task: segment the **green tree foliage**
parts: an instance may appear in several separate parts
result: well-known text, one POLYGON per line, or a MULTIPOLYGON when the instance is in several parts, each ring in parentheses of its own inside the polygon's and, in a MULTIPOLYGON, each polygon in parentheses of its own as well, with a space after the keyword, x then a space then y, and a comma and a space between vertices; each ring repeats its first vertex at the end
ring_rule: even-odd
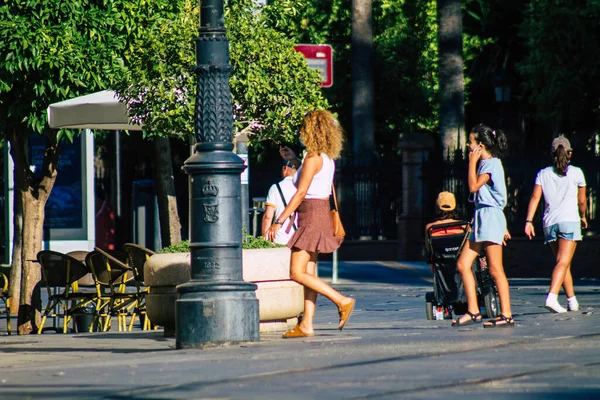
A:
POLYGON ((136 10, 137 20, 133 23, 129 33, 129 42, 130 50, 127 55, 128 74, 113 86, 121 98, 127 102, 131 119, 138 123, 144 123, 144 136, 186 135, 191 132, 193 125, 193 107, 194 79, 194 74, 191 68, 194 62, 193 33, 198 26, 198 10, 192 6, 190 1, 171 1, 156 0, 144 3, 136 10))
MULTIPOLYGON (((307 111, 317 108, 327 108, 328 104, 320 91, 320 75, 316 71, 309 69, 303 57, 293 49, 294 42, 270 27, 264 13, 256 9, 251 1, 244 0, 230 3, 226 10, 227 33, 230 40, 230 59, 234 69, 230 81, 234 110, 234 124, 237 133, 247 132, 252 145, 264 140, 271 140, 277 143, 296 142, 301 119, 307 111)), ((195 90, 196 78, 190 68, 195 64, 193 41, 197 36, 199 13, 197 2, 180 0, 177 12, 159 13, 149 18, 142 35, 136 38, 136 48, 145 49, 132 55, 129 65, 131 72, 127 80, 116 86, 120 95, 129 102, 132 118, 144 123, 146 134, 152 135, 177 134, 189 135, 193 133, 195 90)), ((264 10, 270 10, 275 6, 267 6, 264 10)))
POLYGON ((522 15, 519 11, 523 4, 522 0, 469 0, 464 4, 463 31, 463 40, 468 50, 464 54, 468 74, 465 78, 466 82, 478 84, 486 83, 491 86, 493 78, 499 74, 511 76, 514 72, 514 64, 519 57, 520 45, 517 34, 522 15))
POLYGON ((351 57, 351 0, 330 0, 324 1, 308 0, 273 0, 268 3, 273 6, 265 9, 263 13, 271 26, 290 37, 297 44, 330 44, 333 49, 334 64, 333 68, 334 86, 323 90, 333 108, 338 114, 339 119, 346 132, 351 136, 352 120, 352 108, 351 57), (294 14, 285 10, 295 10, 294 14))
MULTIPOLYGON (((382 152, 393 149, 399 132, 424 130, 437 133, 439 116, 438 103, 438 61, 436 7, 436 0, 382 0, 373 3, 374 65, 376 102, 375 107, 376 137, 382 152)), ((297 14, 282 16, 276 13, 269 16, 272 25, 292 36, 297 43, 331 44, 334 49, 334 86, 326 91, 326 95, 339 115, 343 126, 351 133, 352 110, 350 53, 351 33, 351 0, 333 0, 324 2, 316 0, 272 0, 272 4, 279 5, 278 9, 293 8, 297 10, 297 14)), ((463 34, 463 54, 467 62, 476 58, 488 43, 483 43, 476 31, 463 34)), ((467 0, 465 7, 472 3, 476 0, 467 0)), ((469 82, 466 77, 465 82, 467 91, 469 82)))
POLYGON ((577 130, 594 130, 598 125, 600 114, 599 102, 600 98, 600 87, 597 83, 600 77, 600 1, 575 1, 557 0, 553 1, 531 0, 525 11, 525 17, 521 26, 521 34, 525 44, 524 57, 519 64, 519 69, 523 77, 523 84, 526 95, 535 108, 535 115, 539 121, 545 121, 547 128, 555 133, 577 130))
MULTIPOLYGON (((437 125, 437 33, 435 0, 404 1, 392 0, 383 0, 373 3, 375 95, 376 99, 375 114, 377 140, 384 151, 391 148, 401 130, 434 130, 437 125)), ((334 87, 328 90, 328 96, 340 114, 340 119, 347 130, 351 130, 352 111, 350 51, 351 21, 351 0, 334 0, 323 2, 314 0, 299 2, 297 17, 288 25, 279 24, 279 28, 287 31, 302 43, 331 44, 334 49, 334 87)), ((274 0, 276 4, 293 3, 293 0, 274 0)))
POLYGON ((0 132, 6 133, 7 127, 18 127, 22 135, 31 132, 42 133, 46 127, 46 108, 50 103, 107 88, 120 79, 125 71, 121 56, 126 46, 125 38, 121 33, 126 27, 119 13, 112 10, 123 8, 124 1, 118 0, 91 1, 85 0, 45 0, 29 1, 7 0, 0 7, 0 58, 2 62, 0 69, 0 132))
POLYGON ((392 136, 402 131, 436 130, 438 119, 437 93, 439 89, 438 74, 436 7, 436 0, 416 1, 393 1, 387 0, 379 3, 374 16, 376 31, 375 41, 377 58, 375 69, 381 71, 376 82, 377 102, 384 107, 377 107, 378 131, 392 136))

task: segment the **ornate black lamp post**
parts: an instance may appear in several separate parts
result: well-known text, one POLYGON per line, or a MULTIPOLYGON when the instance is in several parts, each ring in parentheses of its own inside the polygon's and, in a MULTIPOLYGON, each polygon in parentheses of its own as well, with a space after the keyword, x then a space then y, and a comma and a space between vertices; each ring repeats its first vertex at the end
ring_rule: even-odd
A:
POLYGON ((196 41, 196 72, 198 76, 195 116, 195 134, 196 142, 194 154, 185 162, 184 169, 191 179, 190 199, 191 251, 192 278, 190 282, 177 286, 178 298, 176 305, 176 348, 202 347, 211 343, 228 343, 259 340, 259 322, 258 301, 255 295, 256 285, 242 281, 242 229, 240 203, 241 190, 240 175, 245 168, 242 159, 232 153, 233 113, 229 83, 231 68, 229 61, 229 42, 225 34, 223 0, 201 0, 199 37, 196 41))

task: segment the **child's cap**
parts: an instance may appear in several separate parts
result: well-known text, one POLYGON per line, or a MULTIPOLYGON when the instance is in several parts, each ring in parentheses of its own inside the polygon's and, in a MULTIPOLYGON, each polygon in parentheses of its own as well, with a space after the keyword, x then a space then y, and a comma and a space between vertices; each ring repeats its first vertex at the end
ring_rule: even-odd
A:
POLYGON ((456 202, 454 194, 450 192, 445 191, 440 193, 439 194, 437 200, 437 205, 440 210, 445 211, 451 211, 455 210, 456 206, 456 202))
POLYGON ((554 153, 561 144, 567 152, 572 150, 570 143, 568 139, 561 135, 557 137, 552 141, 551 150, 554 153))

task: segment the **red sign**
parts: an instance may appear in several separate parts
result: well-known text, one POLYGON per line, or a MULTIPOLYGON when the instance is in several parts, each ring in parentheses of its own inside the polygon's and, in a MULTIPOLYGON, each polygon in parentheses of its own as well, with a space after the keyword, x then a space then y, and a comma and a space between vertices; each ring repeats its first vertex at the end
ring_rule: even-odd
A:
POLYGON ((322 82, 321 87, 331 87, 333 83, 333 72, 332 57, 333 53, 331 45, 300 44, 295 46, 295 50, 303 54, 306 59, 308 66, 319 70, 322 77, 322 82))

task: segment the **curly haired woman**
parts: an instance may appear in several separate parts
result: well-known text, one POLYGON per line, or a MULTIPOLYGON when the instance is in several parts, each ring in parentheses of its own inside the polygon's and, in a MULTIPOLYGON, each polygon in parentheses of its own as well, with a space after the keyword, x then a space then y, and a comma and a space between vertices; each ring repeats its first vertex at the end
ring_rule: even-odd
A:
MULTIPOLYGON (((338 307, 339 317, 338 329, 342 330, 349 318, 356 300, 342 295, 316 276, 316 265, 318 253, 330 253, 340 247, 343 238, 333 236, 329 199, 335 170, 334 160, 340 157, 343 141, 343 131, 339 123, 331 113, 323 110, 310 111, 304 118, 300 133, 301 142, 306 148, 306 154, 300 167, 294 176, 293 181, 297 190, 280 216, 266 232, 266 238, 273 241, 284 220, 298 212, 298 228, 287 244, 291 250, 290 269, 290 278, 304 286, 304 314, 301 322, 282 336, 286 338, 293 338, 314 336, 313 320, 316 307, 317 293, 325 296, 338 307)), ((289 148, 285 147, 280 150, 283 159, 294 159, 295 155, 289 148)))

